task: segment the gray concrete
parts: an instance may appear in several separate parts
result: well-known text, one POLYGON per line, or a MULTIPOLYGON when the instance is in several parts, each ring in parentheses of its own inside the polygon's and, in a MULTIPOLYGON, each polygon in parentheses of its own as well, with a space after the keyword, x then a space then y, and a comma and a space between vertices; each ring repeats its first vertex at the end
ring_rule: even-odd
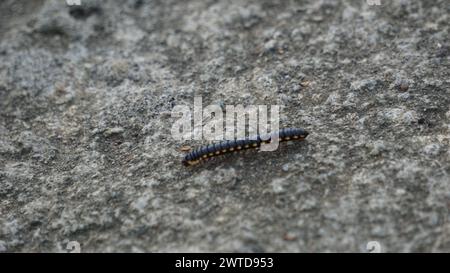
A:
POLYGON ((365 252, 367 241, 378 241, 385 252, 450 251, 450 225, 448 221, 450 201, 450 137, 449 42, 450 6, 447 0, 425 1, 381 1, 381 6, 370 6, 364 1, 175 1, 92 1, 82 0, 82 6, 69 8, 63 1, 27 1, 8 0, 0 2, 0 251, 17 252, 65 251, 68 241, 79 241, 83 252, 155 251, 324 252, 332 251, 365 252), (252 153, 216 161, 189 170, 180 164, 183 153, 179 147, 206 143, 201 141, 176 141, 169 135, 173 121, 169 111, 177 104, 192 105, 194 95, 201 95, 205 104, 284 104, 282 126, 305 127, 310 133, 306 142, 283 147, 280 151, 268 154, 252 153))

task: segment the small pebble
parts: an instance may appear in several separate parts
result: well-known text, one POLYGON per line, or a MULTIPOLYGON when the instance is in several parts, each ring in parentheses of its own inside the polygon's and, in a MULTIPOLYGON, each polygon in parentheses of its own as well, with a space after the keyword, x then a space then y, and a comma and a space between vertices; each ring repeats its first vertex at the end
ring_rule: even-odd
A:
POLYGON ((303 81, 299 84, 303 87, 309 87, 311 84, 311 82, 309 81, 303 81))
POLYGON ((105 136, 110 136, 116 134, 120 134, 124 132, 124 129, 120 127, 116 127, 112 128, 108 128, 104 133, 105 136))
POLYGON ((181 148, 180 146, 180 151, 185 152, 187 152, 191 150, 191 147, 189 146, 182 146, 181 148))

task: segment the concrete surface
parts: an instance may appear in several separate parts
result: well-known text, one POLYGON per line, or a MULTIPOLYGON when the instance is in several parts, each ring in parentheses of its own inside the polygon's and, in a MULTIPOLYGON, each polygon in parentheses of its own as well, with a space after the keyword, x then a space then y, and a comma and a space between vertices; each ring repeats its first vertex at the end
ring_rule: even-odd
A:
POLYGON ((29 1, 5 0, 0 3, 0 252, 64 252, 69 241, 79 241, 82 252, 182 252, 215 251, 238 252, 365 252, 368 241, 378 241, 383 252, 450 252, 450 174, 450 72, 450 6, 447 0, 425 1, 380 1, 380 5, 368 5, 366 1, 256 1, 143 1, 81 1, 81 6, 69 6, 63 1, 29 1), (195 95, 203 97, 204 104, 283 104, 282 126, 305 127, 310 133, 306 142, 283 147, 275 153, 251 153, 215 161, 189 170, 180 164, 183 154, 179 147, 205 144, 201 141, 176 141, 169 134, 174 120, 169 113, 176 104, 192 105, 195 95))

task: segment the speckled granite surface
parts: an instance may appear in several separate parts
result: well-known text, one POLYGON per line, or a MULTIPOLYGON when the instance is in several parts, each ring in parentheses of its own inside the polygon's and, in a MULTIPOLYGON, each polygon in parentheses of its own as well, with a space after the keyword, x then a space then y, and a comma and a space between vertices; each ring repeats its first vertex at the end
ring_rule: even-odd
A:
POLYGON ((449 207, 450 203, 450 72, 450 6, 447 0, 425 1, 380 1, 381 6, 369 5, 364 1, 125 1, 81 1, 81 6, 68 7, 64 1, 7 1, 0 2, 0 252, 66 251, 68 241, 78 241, 83 252, 153 251, 304 252, 365 252, 367 241, 379 241, 383 252, 450 251, 449 207), (305 127, 310 133, 306 142, 263 155, 256 153, 215 161, 195 169, 188 169, 180 164, 181 146, 204 143, 200 141, 177 142, 169 135, 173 120, 169 112, 177 104, 192 105, 195 95, 203 96, 204 104, 283 104, 282 126, 305 127))

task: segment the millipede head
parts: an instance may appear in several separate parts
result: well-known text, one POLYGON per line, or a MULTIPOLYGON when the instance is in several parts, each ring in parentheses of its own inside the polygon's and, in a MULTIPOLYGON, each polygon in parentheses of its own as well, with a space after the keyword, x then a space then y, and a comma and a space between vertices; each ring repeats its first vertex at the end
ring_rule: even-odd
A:
POLYGON ((183 158, 182 163, 184 166, 189 166, 190 164, 189 165, 188 160, 184 159, 183 158))

